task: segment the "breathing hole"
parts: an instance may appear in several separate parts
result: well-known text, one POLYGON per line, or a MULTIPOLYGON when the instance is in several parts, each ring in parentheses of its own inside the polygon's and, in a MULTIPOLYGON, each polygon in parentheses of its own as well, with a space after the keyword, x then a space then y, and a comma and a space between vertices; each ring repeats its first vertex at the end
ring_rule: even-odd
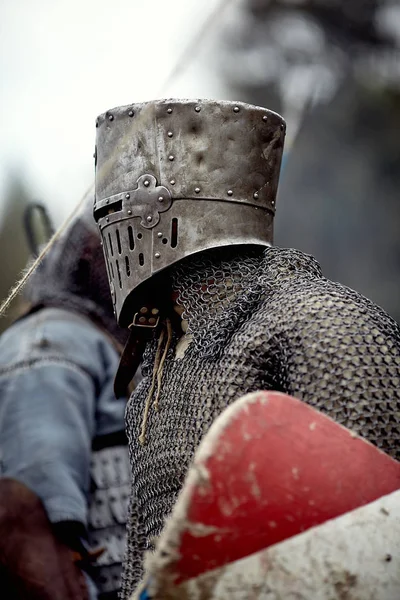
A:
POLYGON ((128 229, 129 244, 130 250, 134 250, 135 245, 134 241, 133 230, 131 226, 129 226, 128 229))
POLYGON ((174 248, 177 246, 178 236, 178 221, 177 217, 172 219, 171 230, 171 247, 174 248))
POLYGON ((129 278, 130 275, 130 266, 128 257, 126 255, 125 260, 126 273, 129 278))
POLYGON ((167 244, 168 243, 168 239, 167 238, 163 238, 162 241, 163 244, 167 244))
POLYGON ((122 250, 121 249, 121 243, 119 230, 117 228, 116 232, 117 244, 118 249, 118 253, 121 254, 122 250))
POLYGON ((113 251, 113 247, 110 232, 108 235, 109 242, 109 246, 111 253, 112 257, 114 255, 113 251))
POLYGON ((143 266, 144 264, 144 257, 143 253, 140 253, 139 256, 139 262, 140 266, 143 266))
POLYGON ((139 240, 142 239, 143 236, 142 233, 138 233, 137 236, 137 237, 139 240))
POLYGON ((116 264, 118 279, 120 289, 122 289, 122 285, 120 269, 118 260, 115 260, 116 264))
POLYGON ((114 281, 114 273, 113 268, 111 260, 109 263, 112 278, 114 281))

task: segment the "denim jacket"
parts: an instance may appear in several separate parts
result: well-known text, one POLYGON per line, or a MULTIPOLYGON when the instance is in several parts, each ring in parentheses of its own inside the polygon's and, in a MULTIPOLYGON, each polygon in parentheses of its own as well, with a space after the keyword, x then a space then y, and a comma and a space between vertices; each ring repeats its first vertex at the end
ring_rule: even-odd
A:
MULTIPOLYGON (((110 439, 123 432, 126 399, 114 399, 113 382, 119 359, 117 352, 108 336, 84 316, 63 309, 45 308, 14 323, 0 338, 0 455, 1 475, 19 480, 35 492, 42 501, 51 522, 77 521, 90 528, 90 505, 96 493, 91 475, 93 464, 93 444, 96 440, 110 439)), ((129 466, 127 458, 123 465, 124 476, 119 478, 118 484, 129 482, 129 466)), ((110 516, 94 518, 102 525, 111 526, 110 516)), ((115 551, 108 562, 121 562, 115 551)), ((122 522, 123 516, 117 514, 120 527, 122 522)), ((107 490, 98 490, 99 494, 109 494, 107 490)), ((124 502, 127 495, 124 491, 124 502)))

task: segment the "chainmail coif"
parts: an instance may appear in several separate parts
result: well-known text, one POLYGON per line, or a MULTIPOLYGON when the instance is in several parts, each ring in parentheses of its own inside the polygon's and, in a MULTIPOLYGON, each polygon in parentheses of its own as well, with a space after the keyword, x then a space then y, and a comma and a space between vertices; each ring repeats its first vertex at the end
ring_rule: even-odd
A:
POLYGON ((144 378, 129 401, 126 414, 132 469, 132 490, 130 524, 122 597, 127 598, 142 577, 144 552, 151 548, 175 502, 197 447, 214 420, 227 406, 246 393, 258 390, 278 390, 301 399, 378 446, 395 458, 400 459, 400 331, 398 325, 381 309, 355 291, 324 278, 315 259, 297 250, 273 248, 242 248, 207 252, 184 260, 172 270, 173 287, 179 293, 178 304, 183 305, 192 338, 182 359, 174 357, 178 336, 174 335, 163 369, 158 411, 151 407, 146 428, 146 443, 142 446, 138 441, 144 408, 151 382, 158 339, 157 335, 147 346, 143 364, 144 378))

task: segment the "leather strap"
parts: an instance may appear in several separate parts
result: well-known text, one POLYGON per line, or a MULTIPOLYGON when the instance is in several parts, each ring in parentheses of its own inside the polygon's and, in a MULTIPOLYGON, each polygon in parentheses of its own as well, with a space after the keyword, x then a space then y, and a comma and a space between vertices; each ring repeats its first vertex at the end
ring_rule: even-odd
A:
POLYGON ((152 337, 154 331, 158 326, 160 321, 159 310, 154 308, 142 307, 139 312, 135 314, 132 324, 129 326, 130 332, 128 339, 123 350, 114 382, 114 391, 116 398, 127 396, 129 386, 141 362, 147 341, 152 337))

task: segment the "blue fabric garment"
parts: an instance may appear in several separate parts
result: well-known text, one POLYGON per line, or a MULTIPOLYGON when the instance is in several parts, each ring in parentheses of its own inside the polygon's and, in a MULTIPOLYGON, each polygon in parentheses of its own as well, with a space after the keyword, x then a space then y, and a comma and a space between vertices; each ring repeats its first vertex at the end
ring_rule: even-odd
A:
POLYGON ((98 600, 98 592, 95 584, 91 578, 87 573, 84 573, 86 583, 88 590, 89 596, 89 600, 98 600))
POLYGON ((107 335, 86 318, 66 310, 46 308, 17 322, 0 337, 0 453, 1 475, 14 478, 24 483, 41 498, 50 520, 54 523, 66 520, 76 520, 86 525, 90 479, 89 472, 92 440, 97 436, 121 431, 124 427, 125 399, 116 400, 113 391, 113 381, 119 358, 116 350, 107 335))

